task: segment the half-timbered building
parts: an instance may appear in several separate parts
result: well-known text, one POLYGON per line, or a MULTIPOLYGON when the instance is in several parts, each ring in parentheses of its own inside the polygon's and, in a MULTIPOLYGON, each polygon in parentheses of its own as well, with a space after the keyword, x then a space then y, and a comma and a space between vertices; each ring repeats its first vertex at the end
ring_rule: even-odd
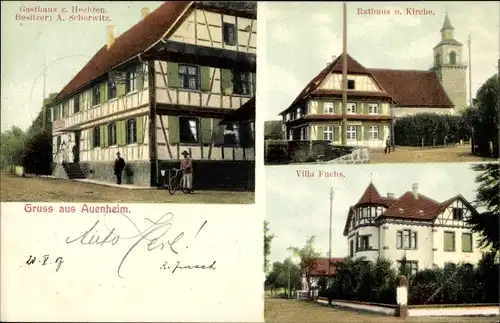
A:
POLYGON ((482 258, 482 251, 478 246, 478 234, 472 232, 471 228, 466 222, 467 218, 476 212, 475 208, 460 194, 442 202, 438 202, 418 192, 418 184, 413 184, 412 190, 406 192, 397 199, 394 194, 390 193, 385 196, 380 195, 373 183, 370 183, 357 203, 349 208, 344 234, 347 239, 349 256, 356 258, 363 257, 367 260, 374 261, 379 257, 391 260, 395 265, 405 260, 407 265, 414 271, 427 268, 442 267, 447 263, 463 263, 476 264, 482 258))
MULTIPOLYGON (((346 131, 348 146, 384 147, 386 141, 391 135, 394 118, 423 113, 433 113, 447 115, 457 114, 467 103, 465 76, 467 66, 463 60, 461 43, 454 39, 454 29, 447 14, 441 30, 441 40, 433 49, 434 62, 430 70, 407 70, 366 68, 347 53, 347 103, 346 112, 347 126, 346 131)), ((284 134, 287 140, 327 141, 338 146, 342 142, 341 121, 343 117, 342 109, 342 89, 343 55, 339 55, 308 83, 295 99, 292 104, 280 113, 284 124, 284 134)))
POLYGON ((143 8, 141 21, 120 35, 115 35, 113 26, 107 26, 107 42, 61 91, 52 103, 54 162, 59 165, 71 165, 82 170, 85 176, 104 181, 113 181, 112 166, 116 153, 120 152, 127 164, 124 175, 124 183, 155 187, 160 181, 161 170, 177 167, 184 151, 188 151, 193 161, 195 188, 232 188, 254 189, 254 145, 255 85, 257 29, 255 2, 238 2, 168 1, 152 12, 143 8))

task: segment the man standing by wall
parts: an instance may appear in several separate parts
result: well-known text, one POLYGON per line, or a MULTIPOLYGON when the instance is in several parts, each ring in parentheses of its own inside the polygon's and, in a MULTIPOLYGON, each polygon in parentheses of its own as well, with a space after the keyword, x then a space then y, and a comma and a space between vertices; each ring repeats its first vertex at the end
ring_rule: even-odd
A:
POLYGON ((181 169, 183 173, 182 180, 182 188, 187 190, 190 194, 192 190, 192 162, 187 151, 183 151, 182 154, 185 158, 181 160, 181 169))
POLYGON ((117 183, 117 184, 121 184, 121 182, 122 172, 125 167, 125 163, 124 159, 120 157, 120 154, 121 153, 117 152, 117 157, 115 161, 114 168, 114 173, 116 177, 117 183))

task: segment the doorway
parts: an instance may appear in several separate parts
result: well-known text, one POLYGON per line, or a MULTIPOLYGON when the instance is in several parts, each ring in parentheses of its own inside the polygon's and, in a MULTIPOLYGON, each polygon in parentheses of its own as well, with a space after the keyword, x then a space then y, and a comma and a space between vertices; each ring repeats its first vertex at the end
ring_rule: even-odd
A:
POLYGON ((74 134, 74 145, 72 149, 73 157, 73 162, 75 163, 79 163, 80 159, 80 147, 81 135, 81 131, 75 131, 74 134))

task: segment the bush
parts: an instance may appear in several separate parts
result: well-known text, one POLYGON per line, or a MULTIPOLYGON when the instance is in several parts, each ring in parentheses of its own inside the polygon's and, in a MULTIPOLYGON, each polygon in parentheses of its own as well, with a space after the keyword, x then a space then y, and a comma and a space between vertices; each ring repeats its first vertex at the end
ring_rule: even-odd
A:
MULTIPOLYGON (((485 254, 476 267, 466 264, 448 264, 443 268, 435 268, 418 271, 415 275, 407 274, 409 281, 408 303, 411 305, 432 304, 499 303, 499 285, 500 265, 495 263, 493 254, 485 254)), ((396 282, 397 274, 389 260, 379 259, 374 263, 358 259, 346 258, 344 262, 337 264, 336 274, 332 281, 332 287, 322 294, 330 299, 352 300, 388 304, 396 304, 396 282)))
POLYGON ((26 173, 33 173, 37 175, 50 175, 52 172, 52 135, 48 132, 39 132, 27 140, 23 154, 22 161, 23 159, 23 166, 25 169, 26 173))
POLYGON ((469 140, 471 135, 470 128, 461 116, 438 115, 431 113, 422 113, 411 116, 398 118, 394 125, 395 144, 402 146, 421 146, 423 141, 424 146, 440 145, 457 143, 461 140, 469 140))

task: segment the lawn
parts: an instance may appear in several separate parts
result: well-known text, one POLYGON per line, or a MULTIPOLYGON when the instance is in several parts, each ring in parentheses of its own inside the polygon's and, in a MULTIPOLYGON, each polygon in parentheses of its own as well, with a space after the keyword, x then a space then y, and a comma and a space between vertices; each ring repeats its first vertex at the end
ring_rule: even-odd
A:
POLYGON ((1 202, 23 202, 27 201, 48 202, 116 202, 129 203, 133 202, 142 203, 201 203, 234 204, 254 203, 254 192, 207 191, 196 191, 192 194, 185 194, 178 192, 174 195, 170 195, 167 190, 150 189, 142 190, 134 190, 123 188, 111 187, 87 183, 77 182, 70 180, 47 178, 25 178, 3 172, 0 174, 1 192, 1 202))
POLYGON ((493 162, 497 159, 472 156, 470 146, 454 146, 443 148, 445 147, 401 147, 397 146, 395 150, 389 154, 385 154, 383 150, 378 149, 370 152, 370 163, 415 163, 438 162, 493 162))
POLYGON ((329 322, 401 322, 453 322, 457 323, 476 322, 487 322, 498 323, 498 318, 492 317, 409 317, 405 319, 386 315, 380 315, 372 313, 356 311, 346 310, 338 308, 323 306, 319 304, 307 301, 274 299, 265 299, 265 321, 268 322, 316 322, 320 323, 329 322))

